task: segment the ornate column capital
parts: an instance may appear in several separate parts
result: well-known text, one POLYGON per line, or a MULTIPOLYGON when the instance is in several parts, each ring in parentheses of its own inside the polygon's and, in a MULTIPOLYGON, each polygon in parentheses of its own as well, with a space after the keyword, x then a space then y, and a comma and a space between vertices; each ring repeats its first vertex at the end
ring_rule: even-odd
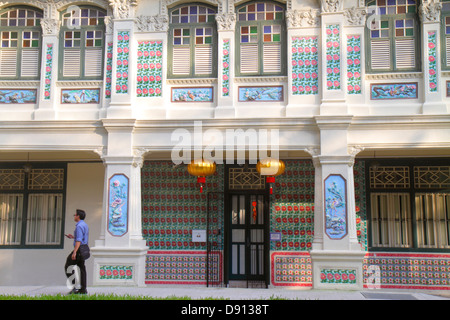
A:
POLYGON ((343 10, 343 0, 321 0, 321 5, 322 13, 335 13, 339 12, 343 10))
POLYGON ((423 23, 438 22, 440 22, 440 15, 442 8, 442 3, 441 3, 437 0, 430 0, 426 1, 423 1, 419 8, 419 16, 423 23))
POLYGON ((146 16, 141 15, 136 18, 135 23, 138 31, 143 32, 165 32, 168 30, 169 26, 169 19, 168 15, 164 15, 146 16))
POLYGON ((364 25, 365 19, 367 14, 367 10, 364 8, 359 8, 353 7, 344 11, 344 15, 347 25, 360 26, 364 25))
POLYGON ((44 36, 47 35, 54 35, 58 36, 59 35, 60 23, 58 19, 47 18, 43 18, 40 22, 42 28, 42 32, 44 36))
POLYGON ((137 5, 137 0, 108 0, 110 5, 113 10, 113 17, 116 19, 125 19, 134 18, 135 13, 135 9, 137 5))
POLYGON ((220 14, 216 14, 216 18, 217 26, 218 31, 232 31, 235 29, 236 19, 236 14, 232 13, 218 13, 220 14))
POLYGON ((311 8, 310 10, 286 10, 286 18, 287 28, 313 27, 317 27, 319 24, 320 10, 315 10, 311 8))

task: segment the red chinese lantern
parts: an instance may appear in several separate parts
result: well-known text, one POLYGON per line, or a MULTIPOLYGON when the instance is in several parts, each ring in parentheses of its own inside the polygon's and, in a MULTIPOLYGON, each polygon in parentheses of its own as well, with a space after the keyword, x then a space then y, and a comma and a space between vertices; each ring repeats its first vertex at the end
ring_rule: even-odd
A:
POLYGON ((196 176, 197 176, 197 183, 200 183, 200 191, 202 194, 203 190, 203 186, 206 182, 206 176, 209 176, 214 174, 216 170, 216 165, 214 162, 207 160, 201 159, 197 159, 199 160, 193 160, 187 167, 189 174, 196 176))
POLYGON ((264 176, 266 176, 266 183, 269 183, 270 189, 270 194, 272 194, 272 184, 275 183, 275 177, 284 173, 285 169, 285 163, 281 160, 269 158, 257 162, 256 168, 259 173, 264 176))

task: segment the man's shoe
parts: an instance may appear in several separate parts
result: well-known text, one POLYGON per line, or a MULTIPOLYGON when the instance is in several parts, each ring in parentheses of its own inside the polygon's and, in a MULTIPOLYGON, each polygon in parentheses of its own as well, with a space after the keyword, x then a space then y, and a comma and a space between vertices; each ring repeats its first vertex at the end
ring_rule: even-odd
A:
POLYGON ((71 295, 69 294, 77 294, 77 293, 79 290, 75 288, 74 288, 67 294, 71 295))
POLYGON ((88 293, 86 289, 82 290, 83 289, 80 289, 76 291, 76 294, 87 294, 88 293))

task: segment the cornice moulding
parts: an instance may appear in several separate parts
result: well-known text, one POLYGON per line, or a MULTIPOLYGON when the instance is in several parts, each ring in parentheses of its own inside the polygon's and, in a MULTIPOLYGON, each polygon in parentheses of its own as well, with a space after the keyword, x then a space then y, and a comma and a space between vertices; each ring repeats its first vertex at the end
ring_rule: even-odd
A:
POLYGON ((234 80, 235 83, 260 83, 269 82, 273 83, 277 82, 287 82, 288 77, 284 76, 282 76, 276 77, 278 76, 275 76, 271 77, 235 77, 234 80))
POLYGON ((210 84, 217 83, 217 78, 194 78, 190 79, 167 79, 166 82, 167 84, 176 85, 193 85, 206 84, 210 84))
POLYGON ((40 81, 36 80, 27 81, 19 80, 4 80, 0 81, 0 87, 4 88, 7 87, 11 87, 15 88, 20 87, 20 88, 33 87, 39 87, 40 85, 40 81))
POLYGON ((102 80, 82 81, 72 80, 74 81, 57 81, 56 84, 57 87, 102 87, 103 83, 103 81, 102 80))
POLYGON ((383 80, 404 79, 422 79, 423 77, 423 73, 421 72, 411 72, 407 73, 392 73, 372 74, 366 74, 365 79, 368 80, 383 80))

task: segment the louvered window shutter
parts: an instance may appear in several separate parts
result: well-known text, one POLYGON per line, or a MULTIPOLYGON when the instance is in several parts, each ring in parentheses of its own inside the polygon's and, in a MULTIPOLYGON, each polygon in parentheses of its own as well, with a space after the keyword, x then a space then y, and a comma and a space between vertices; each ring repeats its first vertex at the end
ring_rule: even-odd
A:
POLYGON ((389 40, 382 40, 378 41, 371 41, 371 68, 375 70, 378 69, 389 69, 391 66, 391 53, 390 44, 389 40))
POLYGON ((38 76, 39 56, 39 49, 25 49, 22 51, 21 68, 21 75, 27 77, 34 77, 38 76))
POLYGON ((66 49, 64 52, 63 71, 63 76, 66 77, 79 77, 80 75, 81 52, 80 49, 69 49, 71 50, 66 49))
POLYGON ((240 48, 240 69, 241 73, 245 74, 246 73, 257 73, 258 71, 258 45, 256 44, 251 44, 249 45, 241 45, 240 48))
POLYGON ((447 66, 450 66, 450 37, 446 37, 446 62, 447 66))
POLYGON ((210 46, 198 46, 196 47, 195 48, 195 73, 196 75, 207 74, 211 74, 212 72, 212 47, 210 46))
POLYGON ((398 39, 395 41, 396 57, 396 67, 400 69, 415 68, 415 43, 414 39, 398 39))
POLYGON ((98 48, 94 49, 87 49, 85 52, 85 76, 101 76, 102 74, 102 50, 101 48, 98 48))
POLYGON ((173 49, 173 74, 176 75, 189 75, 190 71, 190 47, 174 46, 173 49))
POLYGON ((276 73, 281 71, 281 45, 279 44, 265 44, 263 47, 263 69, 264 73, 276 73))
POLYGON ((0 50, 0 75, 3 77, 15 77, 17 72, 17 50, 0 50))

